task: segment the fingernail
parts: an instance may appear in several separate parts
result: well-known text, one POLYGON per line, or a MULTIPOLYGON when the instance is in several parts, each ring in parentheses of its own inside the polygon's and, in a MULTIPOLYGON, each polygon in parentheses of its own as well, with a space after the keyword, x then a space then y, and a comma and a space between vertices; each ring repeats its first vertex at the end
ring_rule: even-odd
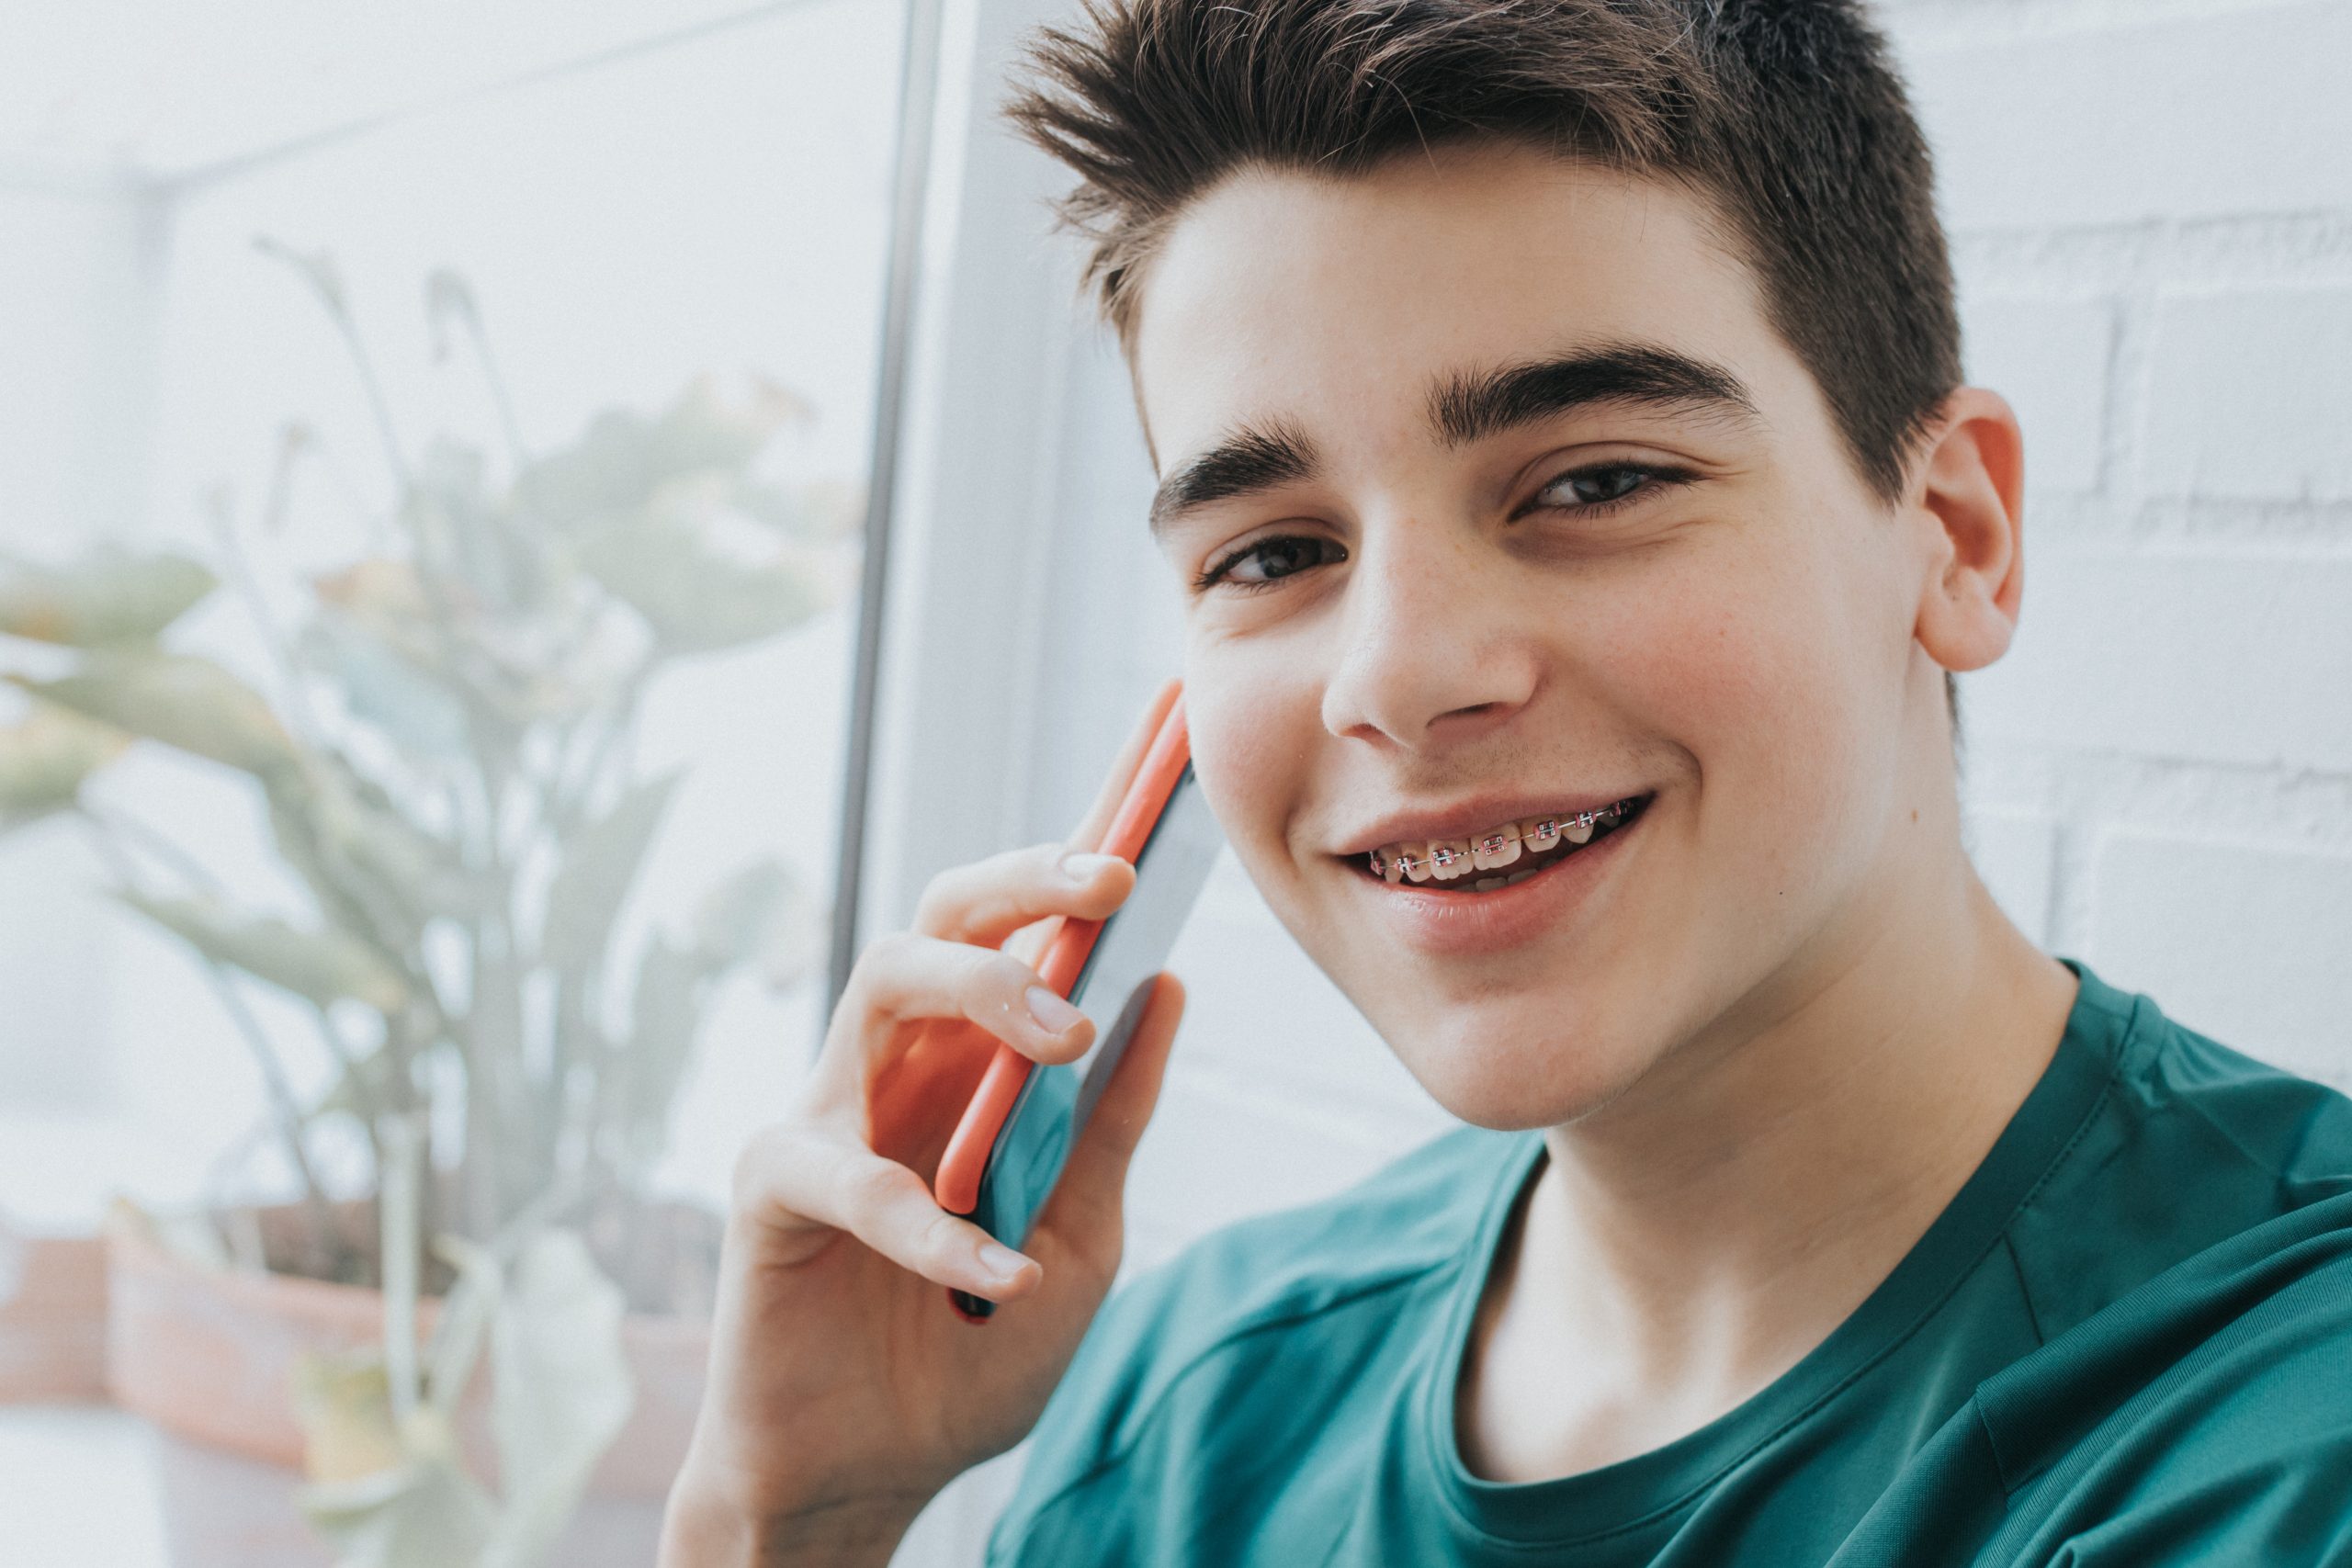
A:
POLYGON ((1062 873, 1071 882, 1082 885, 1090 881, 1106 867, 1118 862, 1119 857, 1102 853, 1072 852, 1064 855, 1058 863, 1062 873))
POLYGON ((1026 1260, 1022 1255, 991 1239, 982 1240, 978 1248, 978 1260, 982 1269, 992 1280, 1001 1284, 1010 1283, 1018 1273, 1026 1260))
POLYGON ((1031 1016, 1040 1027, 1054 1034, 1064 1034, 1084 1018, 1082 1011, 1066 999, 1040 986, 1029 986, 1024 994, 1031 1016))

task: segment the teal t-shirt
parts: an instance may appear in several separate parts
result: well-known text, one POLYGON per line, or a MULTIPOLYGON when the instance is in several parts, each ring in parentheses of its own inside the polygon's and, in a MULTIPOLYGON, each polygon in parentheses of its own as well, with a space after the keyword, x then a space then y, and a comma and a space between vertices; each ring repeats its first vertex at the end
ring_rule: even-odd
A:
POLYGON ((990 1563, 1295 1568, 1346 1564, 1900 1566, 2352 1563, 2352 1100, 2221 1047, 2073 964, 2082 985, 2055 1057, 1980 1167, 1901 1263, 1840 1326, 1775 1383, 1697 1432, 1616 1464, 1531 1485, 1484 1482, 1461 1463, 1451 1414, 1471 1320, 1508 1213, 1543 1156, 1542 1135, 1467 1129, 1438 1139, 1338 1199, 1229 1227, 1125 1288, 1106 1304, 1040 1421, 1021 1485, 990 1540, 990 1563))

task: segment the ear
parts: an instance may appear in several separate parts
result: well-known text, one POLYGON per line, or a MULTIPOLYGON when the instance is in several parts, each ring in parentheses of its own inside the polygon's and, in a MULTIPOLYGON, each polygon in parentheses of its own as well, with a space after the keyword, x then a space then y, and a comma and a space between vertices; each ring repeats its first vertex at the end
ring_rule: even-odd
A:
POLYGON ((1913 482, 1909 508, 1925 556, 1915 636, 1928 656, 1948 671, 1973 671, 1993 663, 2007 649, 2018 619, 2022 592, 2022 434, 2015 414, 2003 398, 1985 389, 1962 387, 1951 395, 1931 429, 1913 482))

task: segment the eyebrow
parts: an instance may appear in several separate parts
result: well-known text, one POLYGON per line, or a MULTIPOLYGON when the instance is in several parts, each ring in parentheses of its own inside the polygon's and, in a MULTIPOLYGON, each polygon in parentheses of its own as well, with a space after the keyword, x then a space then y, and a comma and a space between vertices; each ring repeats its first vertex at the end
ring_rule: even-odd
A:
MULTIPOLYGON (((1597 405, 1634 405, 1693 409, 1747 420, 1757 417, 1755 403, 1741 381, 1725 368, 1653 344, 1617 344, 1587 349, 1536 362, 1454 373, 1434 381, 1425 401, 1426 423, 1442 446, 1455 449, 1502 433, 1597 405)), ((1194 510, 1315 478, 1322 460, 1313 443, 1294 423, 1279 419, 1241 429, 1175 468, 1159 484, 1149 506, 1148 525, 1155 536, 1194 510)))
POLYGON ((1541 362, 1456 375, 1432 389, 1429 400, 1429 423, 1445 446, 1457 448, 1506 431, 1594 405, 1617 403, 1706 409, 1753 418, 1755 404, 1740 380, 1725 368, 1656 345, 1611 345, 1541 362))
POLYGON ((1321 460, 1311 441, 1291 423, 1278 420, 1261 426, 1248 426, 1173 469, 1159 485, 1149 507, 1149 528, 1158 536, 1182 515, 1223 501, 1257 494, 1288 483, 1310 479, 1317 470, 1321 460))

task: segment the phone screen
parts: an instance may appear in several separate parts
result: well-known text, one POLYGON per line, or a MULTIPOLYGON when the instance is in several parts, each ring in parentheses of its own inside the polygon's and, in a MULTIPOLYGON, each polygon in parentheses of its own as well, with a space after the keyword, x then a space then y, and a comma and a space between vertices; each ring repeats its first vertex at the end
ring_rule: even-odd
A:
POLYGON ((1033 1066, 989 1156, 972 1219, 1007 1246, 1020 1247, 1123 1054, 1149 998, 1149 983, 1164 966, 1224 840, 1188 763, 1136 861, 1137 879, 1125 902, 1104 922, 1069 997, 1095 1025, 1094 1043, 1083 1056, 1069 1064, 1033 1066))

